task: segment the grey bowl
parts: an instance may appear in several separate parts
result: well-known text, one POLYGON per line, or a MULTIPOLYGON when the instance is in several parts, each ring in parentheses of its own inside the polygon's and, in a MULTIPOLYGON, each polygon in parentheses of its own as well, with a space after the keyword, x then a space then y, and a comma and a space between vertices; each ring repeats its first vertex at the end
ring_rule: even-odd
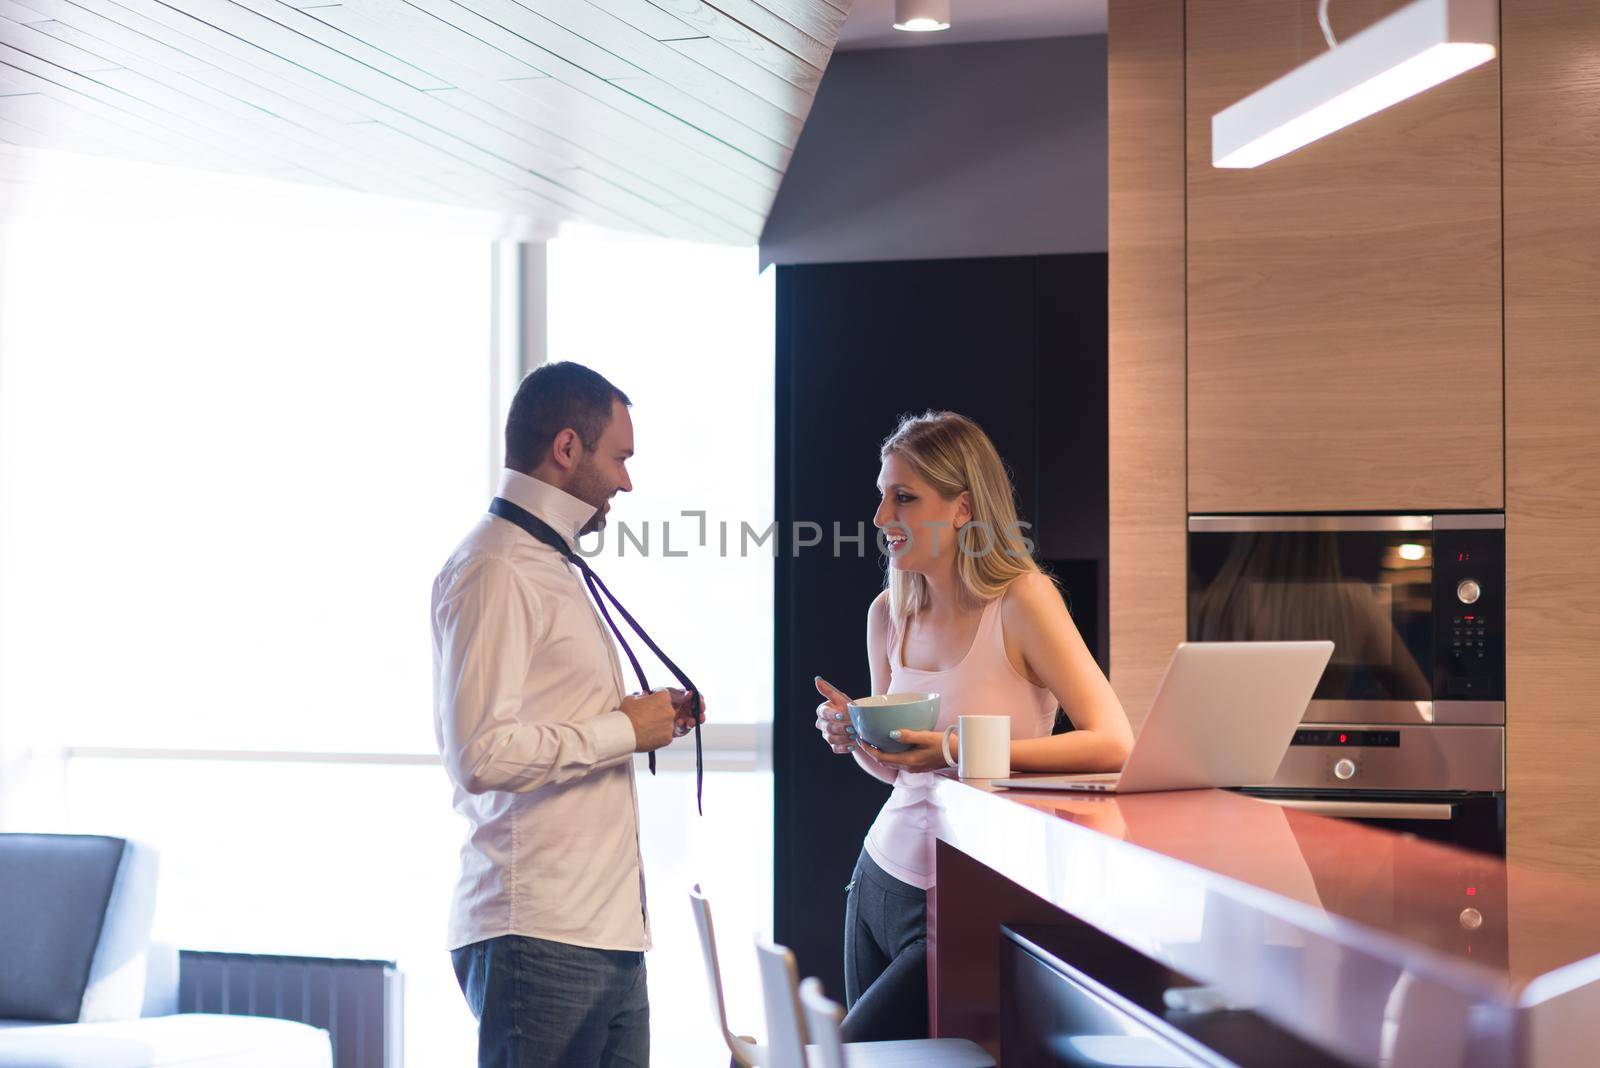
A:
POLYGON ((889 738, 890 731, 904 729, 926 731, 934 730, 939 718, 940 694, 900 693, 863 698, 848 705, 849 717, 858 737, 884 752, 904 752, 912 747, 908 744, 894 741, 889 738))

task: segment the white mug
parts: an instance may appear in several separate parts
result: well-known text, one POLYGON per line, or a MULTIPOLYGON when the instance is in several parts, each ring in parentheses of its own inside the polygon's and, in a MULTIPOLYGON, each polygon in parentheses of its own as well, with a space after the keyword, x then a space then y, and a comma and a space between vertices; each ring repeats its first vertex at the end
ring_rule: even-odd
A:
POLYGON ((947 766, 956 767, 960 779, 981 779, 1004 778, 1009 776, 1010 717, 989 715, 960 715, 957 723, 946 728, 942 740, 942 750, 947 766), (959 732, 960 742, 959 766, 951 757, 950 740, 952 732, 959 732))

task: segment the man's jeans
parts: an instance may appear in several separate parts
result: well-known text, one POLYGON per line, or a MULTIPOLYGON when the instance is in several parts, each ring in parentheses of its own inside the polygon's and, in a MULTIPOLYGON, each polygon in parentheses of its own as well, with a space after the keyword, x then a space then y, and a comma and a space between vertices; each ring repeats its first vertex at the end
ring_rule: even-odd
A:
POLYGON ((649 1062, 649 1031, 645 965, 643 952, 591 949, 537 938, 505 935, 452 950, 455 973, 474 1015, 479 1021, 479 1068, 580 1068, 591 1066, 642 1068, 649 1062))

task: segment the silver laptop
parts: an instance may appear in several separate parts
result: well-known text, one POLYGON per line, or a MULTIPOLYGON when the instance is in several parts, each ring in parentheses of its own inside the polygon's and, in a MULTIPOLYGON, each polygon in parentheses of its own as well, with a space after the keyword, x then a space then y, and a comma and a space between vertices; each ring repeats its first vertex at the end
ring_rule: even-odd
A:
POLYGON ((1272 781, 1335 647, 1332 641, 1264 641, 1260 642, 1184 642, 1177 647, 1121 773, 997 779, 991 785, 1020 789, 1089 791, 1125 793, 1260 785, 1272 781))

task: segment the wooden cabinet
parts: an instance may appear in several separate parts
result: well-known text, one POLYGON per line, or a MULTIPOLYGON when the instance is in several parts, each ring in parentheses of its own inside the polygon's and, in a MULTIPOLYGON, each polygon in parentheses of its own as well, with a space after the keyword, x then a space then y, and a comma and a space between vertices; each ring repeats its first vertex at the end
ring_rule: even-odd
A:
MULTIPOLYGON (((1253 172, 1210 167, 1209 116, 1323 48, 1311 0, 1112 0, 1110 7, 1110 458, 1112 678, 1130 713, 1141 714, 1184 625, 1184 514, 1190 512, 1504 508, 1507 516, 1507 715, 1508 851, 1515 862, 1600 878, 1600 728, 1599 558, 1591 548, 1600 526, 1600 190, 1600 6, 1585 0, 1506 0, 1500 59, 1253 172), (1175 187, 1173 155, 1186 157, 1175 187)), ((1337 34, 1347 37, 1400 0, 1331 5, 1337 34)))
POLYGON ((1174 648, 1185 635, 1184 276, 1183 5, 1169 0, 1111 0, 1108 13, 1109 290, 1108 435, 1110 540, 1109 577, 1111 680, 1136 730, 1141 724, 1174 648))
POLYGON ((1595 786, 1600 783, 1600 627, 1600 560, 1593 548, 1600 522, 1600 200, 1600 65, 1600 7, 1585 0, 1520 0, 1504 7, 1502 37, 1505 89, 1505 254, 1508 634, 1508 848, 1512 860, 1600 879, 1600 810, 1595 803, 1595 786))
MULTIPOLYGON (((1187 211, 1187 493, 1190 512, 1439 509, 1491 509, 1503 506, 1499 66, 1493 62, 1258 169, 1225 171, 1211 166, 1210 116, 1324 49, 1312 0, 1188 0, 1186 33, 1187 211)), ((1335 32, 1346 37, 1397 5, 1332 4, 1335 32)))

